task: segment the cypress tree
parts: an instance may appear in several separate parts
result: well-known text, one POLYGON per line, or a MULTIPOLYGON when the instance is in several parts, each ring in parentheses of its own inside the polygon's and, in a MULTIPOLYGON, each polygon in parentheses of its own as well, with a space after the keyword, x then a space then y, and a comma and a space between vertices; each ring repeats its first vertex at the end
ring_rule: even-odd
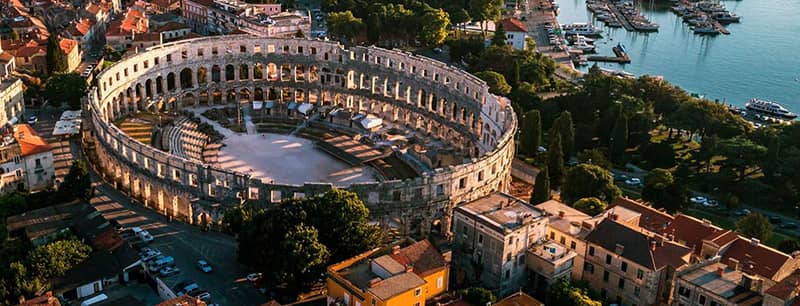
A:
POLYGON ((53 34, 48 38, 47 49, 47 61, 48 69, 49 73, 66 72, 67 68, 67 61, 66 54, 61 50, 58 35, 53 34))
POLYGON ((506 33, 503 28, 502 24, 498 23, 496 26, 495 32, 493 37, 491 41, 493 45, 498 46, 502 46, 506 45, 506 33))
POLYGON ((553 189, 557 189, 561 186, 565 172, 564 161, 564 157, 560 133, 556 128, 549 136, 550 140, 547 153, 547 167, 549 171, 550 183, 553 189))
POLYGON ((617 119, 613 129, 612 130, 611 137, 609 141, 610 147, 610 156, 613 162, 619 164, 623 162, 624 160, 625 149, 627 148, 628 136, 628 123, 626 118, 620 112, 617 117, 617 119))
POLYGON ((550 180, 547 167, 544 167, 537 175, 535 179, 535 183, 533 193, 530 200, 530 203, 535 205, 546 201, 551 199, 550 180))
POLYGON ((515 63, 511 81, 510 84, 516 88, 519 84, 521 78, 520 75, 520 65, 518 60, 515 60, 514 65, 515 63))
POLYGON ((564 111, 558 118, 558 128, 561 136, 562 144, 564 151, 564 156, 568 158, 574 154, 575 131, 572 117, 570 111, 564 111))
POLYGON ((528 155, 534 155, 537 153, 542 141, 541 130, 541 116, 539 110, 530 110, 524 116, 522 122, 522 133, 520 141, 520 145, 522 146, 522 152, 528 155))

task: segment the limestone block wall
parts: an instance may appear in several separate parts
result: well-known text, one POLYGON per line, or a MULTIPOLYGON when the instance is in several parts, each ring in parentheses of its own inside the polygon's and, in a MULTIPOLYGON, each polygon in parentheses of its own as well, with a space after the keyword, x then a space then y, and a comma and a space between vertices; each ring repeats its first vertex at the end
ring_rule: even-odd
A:
POLYGON ((283 199, 318 194, 332 188, 331 184, 316 184, 293 185, 261 182, 247 175, 183 159, 138 142, 125 134, 111 123, 119 116, 136 111, 160 109, 177 110, 196 105, 211 105, 257 101, 274 101, 276 110, 288 109, 289 103, 307 103, 345 107, 357 112, 368 112, 450 144, 469 157, 460 165, 436 169, 413 179, 354 184, 346 187, 360 195, 370 209, 372 218, 387 224, 399 224, 407 231, 429 231, 431 222, 439 220, 447 230, 454 205, 481 197, 493 191, 505 191, 510 183, 510 169, 513 158, 516 117, 507 100, 490 94, 486 83, 464 71, 437 61, 403 52, 372 47, 345 48, 337 43, 317 40, 267 38, 246 35, 194 39, 156 46, 123 59, 99 75, 97 86, 91 89, 88 98, 93 132, 102 169, 117 182, 117 187, 162 213, 195 222, 202 218, 216 219, 231 204, 245 201, 258 205, 269 205, 283 199))

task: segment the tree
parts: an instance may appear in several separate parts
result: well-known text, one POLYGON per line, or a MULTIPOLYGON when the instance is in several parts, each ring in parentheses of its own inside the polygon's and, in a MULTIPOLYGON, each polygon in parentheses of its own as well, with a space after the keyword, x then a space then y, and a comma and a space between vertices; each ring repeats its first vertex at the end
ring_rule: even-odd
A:
POLYGON ((506 32, 504 31, 502 23, 498 23, 497 22, 495 30, 493 38, 492 36, 491 44, 497 46, 502 46, 506 45, 506 32))
POLYGON ((511 87, 507 82, 503 75, 493 71, 483 71, 481 72, 475 73, 475 76, 485 81, 489 86, 489 91, 494 94, 504 96, 510 93, 511 87))
POLYGON ((348 41, 349 41, 363 31, 364 25, 362 19, 354 17, 352 12, 348 10, 348 11, 330 13, 327 18, 327 23, 330 33, 336 36, 341 37, 348 41))
POLYGON ((767 217, 758 213, 752 213, 738 220, 736 224, 738 232, 744 236, 758 239, 761 241, 766 241, 772 234, 772 226, 767 217))
POLYGON ((569 204, 573 203, 579 199, 590 197, 595 197, 605 202, 609 202, 621 195, 620 189, 614 184, 612 175, 609 171, 596 165, 584 164, 580 164, 572 167, 566 176, 562 190, 561 197, 564 202, 569 204))
POLYGON ((463 39, 458 39, 448 40, 447 44, 449 47, 449 52, 450 60, 457 63, 463 62, 468 65, 472 62, 476 61, 483 52, 485 48, 483 41, 479 39, 467 38, 463 39))
POLYGON ((288 287, 300 289, 315 282, 317 275, 325 271, 325 264, 330 254, 326 246, 320 243, 318 237, 318 231, 313 227, 307 226, 301 223, 297 225, 285 235, 280 248, 286 251, 285 259, 287 262, 287 275, 286 280, 290 282, 288 287))
POLYGON ((49 36, 47 43, 47 55, 46 59, 48 67, 49 73, 56 73, 65 72, 68 68, 68 63, 66 55, 62 50, 60 46, 60 40, 59 36, 54 34, 49 36))
POLYGON ((91 247, 76 239, 69 239, 65 240, 60 240, 38 247, 31 251, 26 259, 29 273, 33 273, 33 276, 43 279, 48 279, 63 276, 66 271, 88 258, 91 251, 91 247))
POLYGON ((530 156, 532 156, 538 153, 538 149, 541 145, 541 118, 539 110, 532 110, 523 115, 520 140, 521 151, 530 156))
POLYGON ((590 295, 588 286, 581 286, 576 283, 571 283, 567 278, 561 278, 549 286, 548 286, 546 294, 546 305, 573 306, 602 306, 601 302, 593 299, 590 295))
POLYGON ((86 164, 81 160, 74 160, 68 173, 64 178, 64 180, 59 187, 59 193, 65 197, 65 199, 89 199, 93 194, 93 189, 91 185, 91 179, 86 164))
POLYGON ((225 224, 230 231, 237 234, 241 232, 243 227, 252 217, 252 211, 248 209, 241 205, 233 207, 225 211, 222 220, 223 224, 225 224))
POLYGON ((728 168, 735 172, 737 175, 736 181, 740 181, 750 175, 760 171, 760 166, 767 154, 767 148, 756 143, 744 137, 736 137, 720 141, 718 146, 719 154, 726 158, 721 163, 723 167, 728 168))
POLYGON ((118 61, 120 60, 122 56, 120 52, 110 45, 106 44, 103 48, 103 52, 104 56, 105 59, 111 61, 118 61))
POLYGON ((12 41, 16 41, 20 39, 19 33, 15 30, 12 30, 11 35, 11 37, 12 41))
POLYGON ((624 162, 625 155, 625 151, 627 147, 628 139, 628 120, 623 116, 621 110, 617 116, 616 122, 612 131, 611 136, 609 140, 610 147, 609 154, 613 162, 620 164, 624 162))
POLYGON ((464 289, 459 291, 460 296, 466 301, 473 305, 486 305, 489 303, 494 303, 496 300, 496 298, 492 292, 484 288, 478 287, 470 287, 472 288, 464 289))
POLYGON ((592 149, 587 149, 580 152, 577 156, 578 162, 597 165, 601 167, 606 169, 610 169, 612 165, 606 156, 606 154, 600 149, 594 148, 592 149))
POLYGON ((599 199, 595 197, 590 197, 586 198, 583 198, 575 202, 573 205, 574 208, 591 216, 594 216, 602 212, 607 208, 607 204, 599 199))
POLYGON ((473 21, 480 21, 481 23, 482 31, 485 38, 485 27, 486 21, 493 21, 499 19, 501 15, 501 8, 503 4, 503 0, 469 0, 468 5, 469 9, 468 11, 473 21))
POLYGON ((66 101, 68 105, 71 109, 76 110, 81 108, 81 99, 87 94, 87 87, 86 80, 82 78, 79 74, 74 72, 72 73, 62 73, 51 76, 46 85, 45 94, 49 104, 55 106, 60 106, 63 101, 66 101))
POLYGON ((547 168, 545 167, 540 170, 535 179, 535 183, 533 193, 530 200, 531 204, 538 204, 546 201, 551 199, 550 180, 547 168))
POLYGON ((648 162, 648 166, 658 168, 672 168, 675 164, 675 152, 671 144, 664 142, 660 142, 658 143, 649 143, 643 146, 641 153, 642 157, 648 162))
POLYGON ((554 190, 560 188, 564 179, 565 168, 564 163, 564 158, 560 136, 558 130, 555 130, 550 136, 550 142, 547 149, 547 155, 546 164, 549 171, 551 185, 554 190))
POLYGON ((800 241, 793 239, 788 239, 781 241, 778 246, 778 249, 782 252, 789 254, 793 253, 795 251, 800 250, 800 241))
POLYGON ((437 46, 442 45, 447 37, 447 28, 451 22, 448 15, 443 9, 430 9, 425 12, 421 20, 422 28, 419 33, 420 41, 429 46, 437 46))
POLYGON ((655 168, 648 173, 644 179, 644 186, 641 197, 645 200, 653 203, 655 207, 664 209, 671 213, 684 209, 688 204, 686 201, 689 195, 686 186, 676 181, 672 174, 669 170, 660 168, 655 168))
POLYGON ((562 145, 565 157, 572 156, 574 148, 575 131, 571 113, 568 111, 563 111, 556 119, 551 129, 558 129, 561 137, 562 145))

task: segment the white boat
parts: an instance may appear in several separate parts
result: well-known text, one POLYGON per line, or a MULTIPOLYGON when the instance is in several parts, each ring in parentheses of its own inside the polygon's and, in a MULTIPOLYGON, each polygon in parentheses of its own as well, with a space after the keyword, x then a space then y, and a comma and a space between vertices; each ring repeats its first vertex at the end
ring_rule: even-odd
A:
POLYGON ((748 110, 784 119, 794 119, 798 116, 796 114, 790 111, 780 104, 775 102, 756 98, 752 98, 745 106, 748 110))
POLYGON ((708 25, 700 25, 702 26, 697 26, 693 28, 694 33, 698 34, 702 34, 713 35, 719 34, 719 31, 713 28, 712 26, 708 25))
POLYGON ((598 28, 591 24, 585 23, 572 23, 574 24, 562 25, 562 29, 565 34, 572 35, 597 36, 599 36, 602 32, 602 30, 598 28))

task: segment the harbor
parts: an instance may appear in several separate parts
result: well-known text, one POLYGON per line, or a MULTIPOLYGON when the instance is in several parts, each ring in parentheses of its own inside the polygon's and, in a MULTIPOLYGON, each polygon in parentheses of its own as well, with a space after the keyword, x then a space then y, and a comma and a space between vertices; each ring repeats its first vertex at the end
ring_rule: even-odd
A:
POLYGON ((586 5, 587 9, 594 14, 594 18, 604 23, 609 27, 622 27, 628 31, 635 32, 653 32, 658 31, 659 25, 647 19, 634 4, 632 0, 587 0, 586 5))
POLYGON ((740 23, 741 17, 728 11, 719 1, 702 1, 674 0, 670 10, 682 18, 684 22, 688 24, 690 28, 695 34, 708 35, 713 35, 722 34, 729 35, 730 31, 723 24, 740 23))

